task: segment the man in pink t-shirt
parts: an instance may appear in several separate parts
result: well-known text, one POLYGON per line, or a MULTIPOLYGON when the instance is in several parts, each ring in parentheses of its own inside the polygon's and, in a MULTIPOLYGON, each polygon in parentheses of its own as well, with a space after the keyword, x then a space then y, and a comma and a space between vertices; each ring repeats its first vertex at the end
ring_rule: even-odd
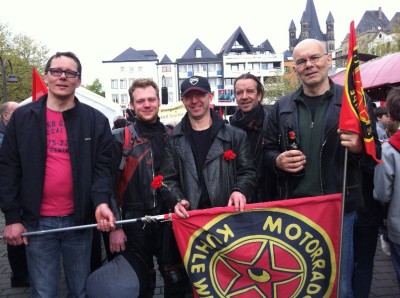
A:
POLYGON ((43 96, 39 100, 19 108, 9 123, 8 130, 0 150, 0 203, 6 222, 3 238, 8 245, 17 245, 26 244, 26 253, 31 282, 31 297, 59 297, 59 274, 62 259, 66 280, 68 296, 85 297, 85 281, 90 272, 90 259, 93 229, 71 230, 34 236, 26 237, 22 233, 84 225, 92 223, 96 220, 98 230, 109 231, 114 229, 115 218, 109 207, 109 202, 111 191, 111 157, 112 135, 108 120, 102 113, 80 102, 75 96, 75 90, 80 86, 82 69, 79 59, 72 52, 58 52, 49 59, 45 68, 44 80, 48 87, 48 94, 43 96))

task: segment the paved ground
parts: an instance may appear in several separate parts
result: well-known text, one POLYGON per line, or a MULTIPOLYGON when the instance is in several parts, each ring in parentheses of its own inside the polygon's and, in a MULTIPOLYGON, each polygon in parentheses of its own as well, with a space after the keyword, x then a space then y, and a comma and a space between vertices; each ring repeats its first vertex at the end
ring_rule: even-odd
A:
MULTIPOLYGON (((390 258, 382 253, 378 242, 378 247, 375 259, 374 273, 371 292, 369 298, 375 297, 390 298, 400 297, 399 289, 393 268, 390 258)), ((29 288, 10 288, 10 270, 8 262, 6 246, 0 241, 0 297, 9 298, 25 298, 29 297, 29 288)), ((157 277, 157 286, 154 298, 163 298, 163 282, 159 274, 157 277)), ((66 292, 65 285, 62 274, 60 276, 62 283, 60 297, 66 297, 66 292)), ((4 221, 3 215, 0 211, 0 236, 3 233, 4 221)))

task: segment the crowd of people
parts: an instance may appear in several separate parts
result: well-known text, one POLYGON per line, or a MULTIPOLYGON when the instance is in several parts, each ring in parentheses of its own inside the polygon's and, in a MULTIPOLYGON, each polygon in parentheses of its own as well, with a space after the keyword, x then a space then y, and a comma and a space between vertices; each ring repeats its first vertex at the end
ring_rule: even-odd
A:
POLYGON ((314 39, 300 41, 293 51, 294 71, 301 83, 299 89, 282 97, 271 108, 262 105, 265 92, 261 81, 251 73, 242 74, 234 80, 234 94, 239 108, 227 123, 210 106, 213 96, 208 79, 200 76, 193 76, 184 80, 180 86, 181 98, 187 113, 175 127, 161 123, 158 115, 160 104, 159 86, 151 79, 135 79, 128 90, 131 108, 129 117, 116 120, 111 130, 107 118, 96 110, 80 102, 74 92, 81 82, 82 69, 79 59, 72 52, 58 52, 49 59, 45 68, 44 80, 48 87, 48 93, 35 102, 19 107, 17 103, 7 102, 1 107, 0 190, 0 206, 6 221, 3 238, 7 246, 12 273, 10 286, 31 286, 31 297, 58 297, 60 265, 64 268, 68 294, 72 297, 153 297, 156 283, 156 268, 164 280, 164 297, 192 297, 193 291, 178 250, 170 222, 134 222, 120 226, 115 224, 117 220, 126 220, 173 212, 180 218, 188 218, 190 210, 229 206, 240 212, 245 209, 245 204, 342 193, 344 173, 346 182, 338 292, 340 297, 368 297, 371 285, 374 254, 379 233, 387 209, 387 238, 396 273, 400 278, 399 184, 399 132, 388 132, 389 123, 400 121, 400 88, 393 88, 387 98, 387 108, 375 108, 370 97, 366 98, 377 155, 385 163, 379 164, 365 152, 362 137, 356 133, 338 128, 343 87, 334 83, 327 75, 333 60, 322 42, 314 39), (91 254, 103 238, 107 253, 107 262, 103 265, 91 267, 91 254), (97 229, 74 229, 30 237, 23 233, 82 225, 97 222, 97 229), (287 131, 295 132, 300 148, 289 148, 287 131), (162 175, 164 188, 153 188, 152 181, 158 175, 162 175), (235 155, 235 163, 226 163, 224 157, 227 152, 235 155), (14 252, 27 257, 15 264, 14 252))

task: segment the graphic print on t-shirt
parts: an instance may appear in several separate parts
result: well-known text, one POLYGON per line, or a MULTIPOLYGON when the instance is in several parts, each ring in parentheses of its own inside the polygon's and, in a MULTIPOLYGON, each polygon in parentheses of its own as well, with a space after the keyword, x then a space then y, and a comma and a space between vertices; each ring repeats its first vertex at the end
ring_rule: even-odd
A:
POLYGON ((43 189, 43 196, 40 215, 43 216, 59 216, 72 214, 74 209, 73 202, 73 192, 72 173, 69 150, 67 134, 62 112, 58 112, 47 109, 46 116, 47 151, 46 162, 44 188, 43 189))

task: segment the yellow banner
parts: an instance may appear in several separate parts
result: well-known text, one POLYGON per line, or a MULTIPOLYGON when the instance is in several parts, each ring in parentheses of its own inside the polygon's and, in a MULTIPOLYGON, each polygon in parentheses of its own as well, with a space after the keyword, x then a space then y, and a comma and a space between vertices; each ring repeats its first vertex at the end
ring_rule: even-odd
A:
POLYGON ((182 102, 180 101, 181 102, 165 105, 161 105, 159 110, 159 114, 160 120, 163 124, 170 124, 174 126, 179 123, 185 114, 186 110, 182 102))

